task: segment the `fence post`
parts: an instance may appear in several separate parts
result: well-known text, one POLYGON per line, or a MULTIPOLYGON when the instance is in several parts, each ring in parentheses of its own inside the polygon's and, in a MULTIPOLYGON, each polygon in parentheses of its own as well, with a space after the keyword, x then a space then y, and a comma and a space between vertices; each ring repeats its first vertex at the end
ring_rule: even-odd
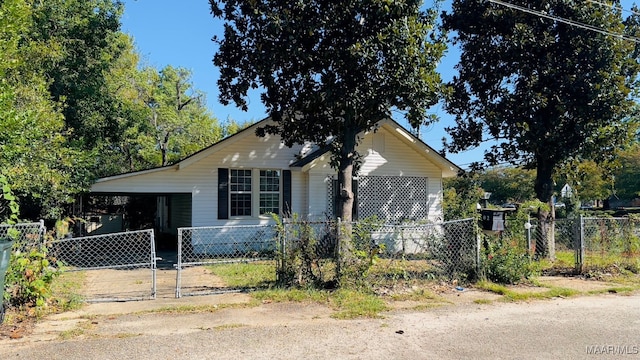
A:
POLYGON ((527 216, 527 221, 524 226, 526 231, 527 247, 527 251, 529 256, 529 260, 531 260, 533 253, 532 243, 531 232, 531 227, 530 217, 528 213, 527 216))
POLYGON ((157 255, 155 245, 155 238, 154 229, 150 229, 150 236, 151 259, 152 281, 152 294, 151 298, 156 300, 157 288, 157 255))
POLYGON ((336 265, 336 275, 338 282, 341 277, 341 238, 342 240, 341 233, 341 218, 339 217, 337 218, 336 241, 335 257, 336 265))
POLYGON ((579 223, 579 228, 577 233, 576 242, 576 271, 580 274, 582 274, 584 267, 585 244, 584 243, 584 218, 581 214, 578 219, 579 223))
POLYGON ((177 270, 176 275, 176 288, 175 297, 180 299, 181 295, 181 281, 182 259, 182 254, 183 234, 184 228, 178 228, 178 236, 177 257, 177 261, 176 266, 177 270))
POLYGON ((287 225, 288 221, 285 217, 282 221, 282 231, 278 231, 278 238, 280 250, 280 253, 278 261, 277 280, 281 285, 284 281, 283 276, 287 268, 286 261, 287 257, 286 254, 287 248, 286 250, 287 244, 287 225))
POLYGON ((481 272, 481 261, 482 241, 480 227, 478 226, 478 222, 473 220, 474 224, 475 233, 476 241, 476 269, 478 278, 480 278, 481 272))

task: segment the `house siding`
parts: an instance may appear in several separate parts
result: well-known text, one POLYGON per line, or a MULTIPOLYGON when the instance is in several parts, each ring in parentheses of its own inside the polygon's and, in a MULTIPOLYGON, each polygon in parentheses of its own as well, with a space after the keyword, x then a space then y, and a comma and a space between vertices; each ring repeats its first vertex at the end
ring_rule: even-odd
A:
MULTIPOLYGON (((428 200, 428 212, 427 219, 431 221, 442 221, 442 171, 434 164, 426 160, 424 156, 406 145, 399 137, 385 128, 381 128, 375 133, 369 132, 362 140, 357 149, 363 157, 363 162, 358 176, 400 176, 423 177, 427 178, 428 200)), ((329 165, 329 156, 324 156, 318 160, 314 167, 309 170, 310 187, 309 204, 309 211, 310 217, 318 217, 330 210, 330 205, 328 191, 329 185, 328 180, 337 174, 329 165)))
MULTIPOLYGON (((253 130, 247 130, 171 167, 105 179, 93 185, 92 193, 150 194, 190 194, 191 218, 187 219, 186 210, 183 218, 177 219, 172 224, 200 226, 245 225, 273 223, 269 216, 246 218, 218 219, 218 169, 266 169, 291 170, 292 212, 311 220, 325 219, 332 211, 328 191, 336 172, 329 166, 330 154, 325 154, 300 168, 289 168, 304 147, 300 145, 289 148, 281 143, 279 136, 256 137, 253 130)), ((428 190, 427 215, 429 220, 436 221, 442 219, 442 181, 443 171, 452 172, 429 160, 428 152, 432 150, 418 143, 405 132, 396 130, 395 125, 380 126, 379 131, 366 133, 357 149, 364 159, 358 176, 413 177, 426 178, 428 190)), ((186 207, 188 203, 185 197, 180 205, 186 207)), ((439 155, 433 153, 435 161, 440 161, 439 155)))

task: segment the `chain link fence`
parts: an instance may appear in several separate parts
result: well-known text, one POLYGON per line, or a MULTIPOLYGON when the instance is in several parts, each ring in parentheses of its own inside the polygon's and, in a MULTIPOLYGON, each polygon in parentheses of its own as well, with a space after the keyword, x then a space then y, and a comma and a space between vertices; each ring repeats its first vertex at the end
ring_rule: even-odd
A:
POLYGON ((298 286, 335 287, 341 276, 381 287, 390 286, 404 281, 441 279, 468 278, 475 276, 479 263, 475 219, 467 219, 438 224, 412 224, 392 225, 370 221, 362 221, 348 225, 332 221, 315 222, 299 221, 288 221, 275 225, 201 227, 183 228, 178 229, 178 261, 177 266, 176 297, 250 290, 257 287, 268 287, 277 283, 298 286), (352 234, 348 245, 341 244, 340 237, 346 231, 352 234), (261 282, 243 280, 251 277, 261 278, 261 282))
POLYGON ((604 271, 611 272, 630 271, 636 274, 640 273, 640 221, 628 218, 604 218, 582 217, 578 219, 580 230, 577 243, 577 269, 584 273, 595 271, 604 271))
POLYGON ((245 263, 254 263, 250 270, 245 267, 243 271, 263 271, 272 272, 270 277, 275 278, 275 269, 277 245, 277 234, 273 225, 258 225, 254 226, 226 226, 178 228, 178 254, 176 288, 176 297, 211 294, 245 290, 247 283, 225 282, 225 275, 229 272, 236 272, 243 267, 237 264, 245 263))
POLYGON ((82 298, 86 301, 94 302, 99 301, 122 301, 131 300, 154 299, 156 295, 156 256, 154 236, 153 230, 134 231, 83 237, 73 237, 51 240, 46 244, 49 250, 49 255, 63 266, 64 271, 63 276, 70 277, 70 281, 78 283, 82 298))
POLYGON ((25 252, 32 248, 41 246, 44 242, 44 238, 47 230, 43 221, 35 223, 21 223, 9 225, 0 225, 0 239, 14 240, 13 251, 18 251, 25 252))
MULTIPOLYGON (((593 217, 575 217, 577 218, 556 219, 554 223, 554 272, 573 273, 588 273, 594 271, 609 271, 618 272, 625 270, 640 274, 640 221, 631 218, 593 217)), ((544 226, 551 226, 551 222, 542 223, 537 219, 529 219, 530 229, 526 230, 529 254, 535 259, 541 259, 549 255, 547 235, 540 229, 544 226)), ((511 222, 510 228, 522 229, 525 223, 511 222)))
POLYGON ((374 265, 368 275, 370 283, 383 285, 400 280, 436 279, 468 279, 474 277, 477 272, 478 260, 476 226, 474 218, 437 224, 410 224, 374 226, 367 229, 367 233, 363 236, 359 230, 355 232, 354 237, 357 244, 370 237, 373 245, 378 248, 379 259, 374 265))

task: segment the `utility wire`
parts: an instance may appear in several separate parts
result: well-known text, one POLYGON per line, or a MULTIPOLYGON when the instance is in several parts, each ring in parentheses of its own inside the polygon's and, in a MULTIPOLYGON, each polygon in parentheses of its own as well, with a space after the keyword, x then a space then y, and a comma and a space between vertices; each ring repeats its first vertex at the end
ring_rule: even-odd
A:
POLYGON ((487 0, 490 2, 537 16, 573 26, 587 30, 610 36, 637 43, 640 43, 640 38, 612 32, 597 27, 572 20, 567 19, 557 16, 553 16, 540 11, 534 10, 524 7, 505 2, 498 0, 487 0))
POLYGON ((609 7, 615 9, 620 10, 624 12, 628 12, 636 15, 640 15, 640 13, 637 12, 632 10, 626 9, 619 5, 605 3, 603 2, 592 0, 587 0, 587 1, 595 4, 600 5, 604 7, 609 7))

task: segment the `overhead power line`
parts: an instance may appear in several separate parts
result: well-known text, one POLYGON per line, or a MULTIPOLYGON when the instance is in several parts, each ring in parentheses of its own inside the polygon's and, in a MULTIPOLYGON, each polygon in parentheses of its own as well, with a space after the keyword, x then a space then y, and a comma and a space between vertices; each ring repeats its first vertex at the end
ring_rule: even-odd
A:
POLYGON ((488 0, 489 2, 510 8, 537 16, 573 26, 605 35, 615 37, 620 39, 637 43, 640 43, 640 38, 612 32, 601 28, 557 16, 550 15, 546 13, 506 2, 498 0, 488 0))
POLYGON ((613 4, 610 4, 598 1, 592 0, 586 0, 589 2, 605 7, 613 8, 614 9, 619 10, 637 15, 640 15, 640 13, 637 12, 632 10, 626 9, 625 9, 621 6, 613 4))

